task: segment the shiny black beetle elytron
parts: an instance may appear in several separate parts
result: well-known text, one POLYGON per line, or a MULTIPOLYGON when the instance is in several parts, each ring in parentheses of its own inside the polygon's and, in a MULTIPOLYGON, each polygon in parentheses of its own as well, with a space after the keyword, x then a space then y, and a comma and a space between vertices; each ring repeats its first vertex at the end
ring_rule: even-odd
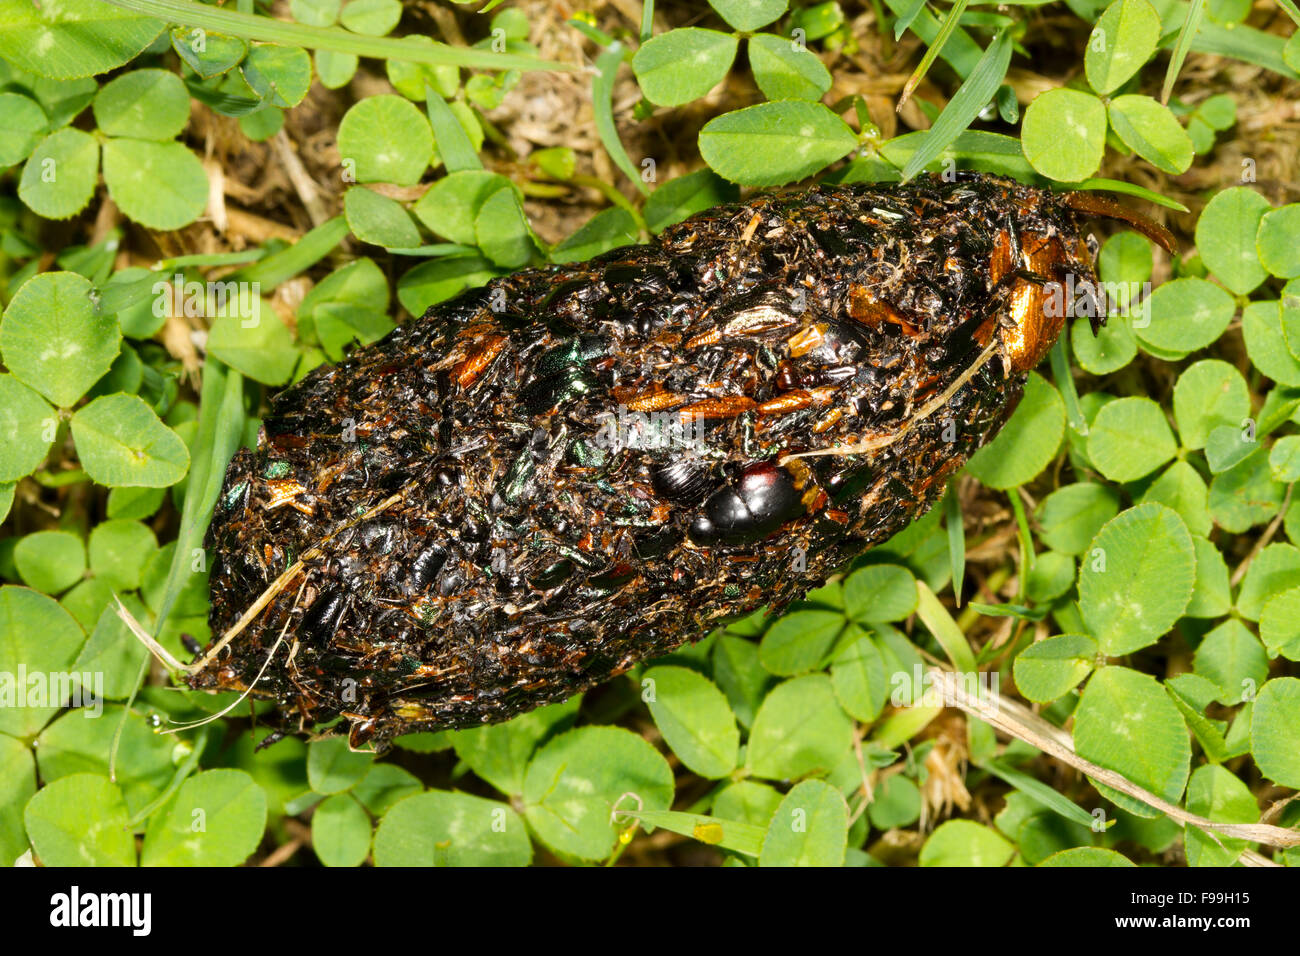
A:
POLYGON ((1079 211, 1125 218, 1168 246, 1168 233, 1106 200, 1083 194, 1058 195, 1003 179, 970 174, 952 182, 930 177, 905 186, 825 186, 718 207, 671 227, 650 244, 617 249, 585 263, 522 270, 434 308, 336 366, 319 368, 275 398, 254 450, 235 456, 212 525, 212 642, 188 679, 198 688, 243 689, 276 701, 284 730, 300 730, 342 715, 354 744, 384 746, 397 733, 492 723, 584 690, 764 604, 779 610, 864 549, 892 535, 931 506, 952 474, 996 432, 1065 320, 1046 305, 1048 283, 1091 282, 1092 266, 1075 218, 1079 211))

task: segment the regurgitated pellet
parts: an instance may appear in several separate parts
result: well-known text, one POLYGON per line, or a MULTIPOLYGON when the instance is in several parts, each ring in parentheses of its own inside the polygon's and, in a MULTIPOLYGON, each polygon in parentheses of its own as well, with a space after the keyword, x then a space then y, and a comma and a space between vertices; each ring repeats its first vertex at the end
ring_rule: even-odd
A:
POLYGON ((718 207, 671 227, 649 245, 620 248, 584 263, 521 270, 438 306, 336 366, 319 368, 274 399, 254 450, 233 459, 208 538, 213 550, 211 644, 188 679, 195 688, 246 689, 277 702, 282 728, 298 731, 342 715, 356 747, 410 731, 476 726, 571 696, 763 605, 778 610, 931 507, 950 476, 1005 422, 1029 370, 1047 353, 1066 319, 1051 283, 1089 289, 1092 263, 1076 223, 1076 210, 1125 219, 1168 246, 1167 232, 1105 199, 1083 194, 1058 195, 1003 179, 969 175, 896 186, 825 186, 718 207), (222 637, 268 594, 269 600, 232 639, 222 637))

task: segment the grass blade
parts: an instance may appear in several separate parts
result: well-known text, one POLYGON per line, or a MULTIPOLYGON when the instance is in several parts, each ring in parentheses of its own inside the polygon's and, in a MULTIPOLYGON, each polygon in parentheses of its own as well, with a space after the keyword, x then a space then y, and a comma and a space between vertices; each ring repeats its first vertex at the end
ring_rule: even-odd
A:
POLYGON ((974 654, 966 637, 951 615, 924 581, 918 581, 919 600, 917 615, 946 653, 958 674, 974 674, 977 670, 974 654))
POLYGON ((1077 435, 1087 436, 1089 431, 1086 419, 1082 411, 1075 383, 1071 371, 1065 345, 1067 336, 1064 332, 1058 338, 1050 353, 1051 366, 1056 385, 1063 398, 1070 427, 1077 435))
POLYGON ((203 253, 179 256, 160 260, 153 267, 155 271, 165 272, 180 268, 196 267, 207 268, 244 265, 264 259, 267 255, 267 249, 260 247, 255 247, 244 251, 227 253, 203 253))
POLYGON ((1300 79, 1300 75, 1284 61, 1282 54, 1286 41, 1283 37, 1261 31, 1243 24, 1224 25, 1211 21, 1203 23, 1190 47, 1198 52, 1225 56, 1262 67, 1293 80, 1300 79))
MULTIPOLYGON (((966 129, 939 153, 938 158, 965 159, 971 167, 1032 182, 1039 177, 1026 160, 1019 140, 1006 135, 979 130, 966 129)), ((923 146, 929 131, 915 131, 896 137, 880 145, 880 155, 899 167, 905 166, 915 152, 923 146)))
POLYGON ((966 130, 996 93, 1004 78, 1010 62, 1012 47, 1009 31, 1004 29, 999 32, 972 71, 945 107, 905 166, 902 174, 903 182, 908 181, 935 159, 966 130))
POLYGON ((155 636, 159 635, 176 600, 190 575, 193 549, 201 549, 224 479, 227 464, 239 447, 244 423, 242 376, 209 355, 205 365, 200 400, 199 420, 187 490, 183 506, 176 548, 166 582, 155 625, 155 636))
POLYGON ((908 6, 899 14, 895 22, 894 35, 895 41, 901 39, 902 35, 913 23, 923 10, 926 0, 909 0, 908 6))
POLYGON ((660 828, 699 840, 707 844, 720 846, 748 856, 757 857, 761 851, 766 831, 757 825, 722 819, 705 815, 675 811, 627 810, 619 813, 648 825, 660 828))
POLYGON ((172 23, 207 29, 241 38, 382 59, 494 70, 538 70, 571 71, 576 69, 573 65, 522 55, 440 45, 410 44, 401 39, 356 34, 338 27, 315 27, 209 6, 189 0, 104 0, 111 4, 172 23))
POLYGON ((958 490, 959 479, 955 478, 950 481, 945 501, 945 514, 949 547, 953 590, 957 607, 961 606, 966 554, 965 542, 964 521, 958 490))
POLYGON ((1091 178, 1077 183, 1052 183, 1055 188, 1066 191, 1082 191, 1091 190, 1117 192, 1144 199, 1158 205, 1185 213, 1190 212, 1186 206, 1151 190, 1128 182, 1105 178, 1091 178))
POLYGON ((1021 565, 1022 572, 1018 577, 1018 597, 1023 600, 1025 592, 1025 578, 1028 572, 1035 564, 1036 553, 1033 546, 1031 531, 1018 487, 1007 490, 1008 496, 1017 522, 1019 542, 1021 553, 1021 565))
MULTIPOLYGON (((973 70, 983 51, 966 31, 959 27, 954 29, 948 41, 942 45, 939 55, 964 79, 973 70)), ((927 8, 923 7, 910 26, 911 31, 928 44, 934 44, 943 26, 938 17, 927 8)), ((898 16, 908 12, 911 0, 885 0, 886 5, 898 16)))
POLYGON ((1161 102, 1167 105, 1175 82, 1190 49, 1203 17, 1205 8, 1205 0, 1192 0, 1175 44, 1162 89, 1161 102))
POLYGON ((928 48, 921 62, 906 83, 895 111, 900 111, 912 94, 919 83, 924 77, 932 64, 952 35, 967 5, 968 0, 956 0, 944 19, 934 39, 928 42, 928 48))
POLYGON ((624 57, 624 50, 621 43, 613 42, 597 57, 596 66, 598 73, 593 79, 592 92, 594 111, 598 134, 606 150, 615 164, 633 183, 642 194, 648 196, 650 191, 642 179, 627 153, 618 135, 612 112, 612 98, 616 72, 624 57))
POLYGON ((343 216, 336 216, 309 231, 292 245, 255 263, 240 269, 227 279, 259 283, 263 288, 271 289, 306 270, 329 254, 348 234, 348 226, 343 216))
POLYGON ((1092 815, 1056 790, 1042 782, 996 760, 989 760, 977 765, 1005 782, 1031 799, 1064 818, 1091 829, 1094 821, 1092 815))

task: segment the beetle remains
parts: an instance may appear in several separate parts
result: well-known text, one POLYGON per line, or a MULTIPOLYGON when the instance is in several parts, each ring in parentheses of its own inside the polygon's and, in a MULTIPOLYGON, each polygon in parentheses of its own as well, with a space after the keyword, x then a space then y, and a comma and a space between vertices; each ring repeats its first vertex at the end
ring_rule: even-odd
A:
POLYGON ((283 730, 301 730, 342 715, 354 746, 384 746, 396 734, 490 723, 577 693, 764 604, 777 610, 928 509, 966 459, 997 431, 1015 404, 1025 377, 1057 339, 1066 317, 1051 295, 1053 283, 1094 290, 1090 253, 1078 234, 1077 213, 1121 217, 1169 248, 1168 233, 1106 199, 1044 190, 977 174, 894 186, 825 186, 718 207, 671 227, 649 245, 620 248, 584 263, 524 270, 440 305, 336 366, 319 368, 275 398, 254 449, 235 456, 211 527, 213 643, 197 657, 187 680, 196 688, 248 690, 277 702, 283 730))

